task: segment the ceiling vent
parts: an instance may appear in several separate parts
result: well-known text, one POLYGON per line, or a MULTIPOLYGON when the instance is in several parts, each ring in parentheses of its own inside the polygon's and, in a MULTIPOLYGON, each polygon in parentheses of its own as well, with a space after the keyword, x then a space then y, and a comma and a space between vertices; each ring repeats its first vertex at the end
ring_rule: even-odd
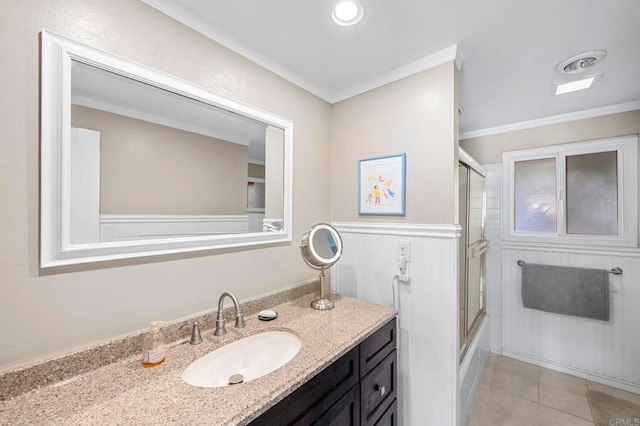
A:
POLYGON ((594 50, 570 57, 559 63, 555 68, 556 72, 563 74, 574 74, 582 72, 588 69, 603 59, 607 53, 603 50, 594 50))

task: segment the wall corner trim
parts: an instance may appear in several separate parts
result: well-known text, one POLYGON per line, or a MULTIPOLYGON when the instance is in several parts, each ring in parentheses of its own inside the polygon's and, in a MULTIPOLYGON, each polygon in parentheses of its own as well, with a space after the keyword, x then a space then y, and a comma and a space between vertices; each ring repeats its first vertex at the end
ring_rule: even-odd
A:
POLYGON ((461 235, 461 226, 456 224, 422 224, 363 222, 330 222, 339 232, 346 233, 372 234, 383 235, 395 235, 438 238, 459 238, 461 235))

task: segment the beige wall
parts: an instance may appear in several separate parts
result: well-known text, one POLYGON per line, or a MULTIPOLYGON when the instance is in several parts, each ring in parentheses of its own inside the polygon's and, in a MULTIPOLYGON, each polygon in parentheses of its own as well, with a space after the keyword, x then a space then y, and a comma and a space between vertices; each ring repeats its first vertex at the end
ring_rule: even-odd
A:
POLYGON ((260 178, 265 178, 265 167, 266 166, 258 164, 250 163, 248 165, 248 175, 249 177, 260 178))
POLYGON ((302 232, 313 223, 330 220, 330 151, 329 147, 330 107, 327 103, 136 0, 23 0, 3 2, 0 11, 0 92, 3 100, 0 104, 0 284, 0 371, 71 352, 146 327, 151 320, 169 320, 215 308, 220 293, 230 289, 242 300, 317 278, 317 272, 307 267, 300 258, 298 242, 302 232), (216 92, 290 119, 294 122, 294 174, 293 243, 255 248, 243 248, 137 259, 57 269, 53 271, 39 269, 39 40, 42 27, 195 83, 216 92))
POLYGON ((72 126, 100 131, 100 214, 215 215, 246 215, 246 182, 248 158, 248 151, 246 146, 91 108, 73 105, 71 118, 72 126))
POLYGON ((627 112, 533 128, 468 139, 460 141, 460 147, 470 154, 475 160, 482 164, 501 163, 503 152, 565 143, 640 133, 640 110, 627 112))
MULTIPOLYGON (((455 67, 452 61, 335 104, 332 108, 331 159, 331 178, 332 221, 362 221, 379 222, 386 221, 429 224, 451 224, 457 221, 456 195, 457 191, 457 142, 455 84, 455 67), (407 153, 406 204, 406 216, 358 216, 358 159, 394 154, 402 152, 407 153)), ((308 187, 310 193, 320 195, 323 182, 328 177, 320 175, 315 178, 312 186, 308 187)))

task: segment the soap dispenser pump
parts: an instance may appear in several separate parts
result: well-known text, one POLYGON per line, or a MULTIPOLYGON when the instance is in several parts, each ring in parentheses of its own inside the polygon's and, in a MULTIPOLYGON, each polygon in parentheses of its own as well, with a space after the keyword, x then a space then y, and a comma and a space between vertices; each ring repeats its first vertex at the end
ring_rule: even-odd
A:
POLYGON ((164 335, 160 328, 162 322, 158 321, 153 321, 151 324, 149 333, 144 338, 142 344, 142 366, 146 368, 157 366, 164 362, 166 357, 166 340, 164 335))

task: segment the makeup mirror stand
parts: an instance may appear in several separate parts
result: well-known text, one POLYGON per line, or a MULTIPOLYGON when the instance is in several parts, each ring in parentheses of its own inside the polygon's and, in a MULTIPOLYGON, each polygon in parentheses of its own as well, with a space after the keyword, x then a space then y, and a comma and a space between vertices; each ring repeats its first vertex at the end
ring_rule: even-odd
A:
POLYGON ((321 268, 319 276, 320 286, 320 298, 313 300, 311 303, 312 308, 319 310, 325 310, 334 309, 335 303, 329 299, 325 298, 325 268, 321 268))
POLYGON ((342 254, 343 246, 341 237, 337 230, 328 224, 323 223, 319 223, 310 228, 303 233, 300 246, 301 253, 305 263, 312 268, 320 271, 319 277, 320 287, 320 298, 316 299, 311 302, 311 308, 318 310, 329 310, 334 308, 335 304, 333 301, 325 297, 325 270, 337 262, 342 254))

